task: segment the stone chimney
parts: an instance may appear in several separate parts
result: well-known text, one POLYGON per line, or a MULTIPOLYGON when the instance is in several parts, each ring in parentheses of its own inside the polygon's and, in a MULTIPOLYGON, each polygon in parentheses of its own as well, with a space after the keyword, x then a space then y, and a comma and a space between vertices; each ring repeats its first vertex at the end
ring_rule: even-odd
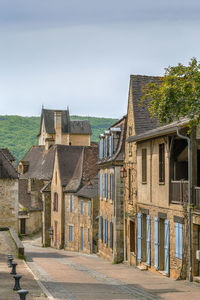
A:
POLYGON ((54 110, 54 121, 55 137, 55 144, 62 144, 62 111, 60 111, 56 110, 55 112, 54 110))

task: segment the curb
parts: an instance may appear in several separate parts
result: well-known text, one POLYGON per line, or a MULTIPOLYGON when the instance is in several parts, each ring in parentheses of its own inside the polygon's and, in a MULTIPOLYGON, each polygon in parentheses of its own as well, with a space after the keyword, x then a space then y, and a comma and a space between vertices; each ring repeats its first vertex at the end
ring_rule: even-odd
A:
POLYGON ((39 286, 46 295, 48 299, 52 300, 56 300, 57 299, 53 297, 53 296, 42 283, 39 279, 34 273, 32 270, 24 260, 23 261, 25 265, 25 266, 33 276, 36 281, 37 282, 39 286))

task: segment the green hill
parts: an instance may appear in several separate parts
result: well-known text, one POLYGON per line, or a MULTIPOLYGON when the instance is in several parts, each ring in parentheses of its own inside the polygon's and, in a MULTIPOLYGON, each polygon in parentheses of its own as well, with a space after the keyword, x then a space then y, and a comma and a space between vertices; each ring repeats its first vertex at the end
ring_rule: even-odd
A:
MULTIPOLYGON (((37 145, 37 135, 39 131, 40 121, 40 117, 32 117, 12 116, 6 115, 4 116, 0 116, 0 148, 8 148, 14 155, 18 161, 22 158, 32 145, 37 145)), ((99 133, 101 133, 110 126, 117 121, 117 119, 105 118, 89 117, 75 116, 71 116, 72 121, 77 119, 81 120, 86 119, 90 121, 93 133, 92 137, 92 141, 98 142, 99 133)))

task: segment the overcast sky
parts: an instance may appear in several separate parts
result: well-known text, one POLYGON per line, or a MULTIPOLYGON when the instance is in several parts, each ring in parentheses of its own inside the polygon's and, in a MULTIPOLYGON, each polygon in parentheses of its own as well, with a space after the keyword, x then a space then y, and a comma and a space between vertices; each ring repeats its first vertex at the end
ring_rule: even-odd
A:
POLYGON ((72 114, 91 116, 120 117, 127 112, 128 91, 130 74, 163 75, 165 67, 181 62, 185 64, 193 57, 200 59, 200 0, 170 0, 166 1, 158 0, 59 0, 0 0, 0 115, 9 114, 14 114, 30 116, 35 115, 40 115, 42 104, 46 108, 66 109, 68 105, 72 114))

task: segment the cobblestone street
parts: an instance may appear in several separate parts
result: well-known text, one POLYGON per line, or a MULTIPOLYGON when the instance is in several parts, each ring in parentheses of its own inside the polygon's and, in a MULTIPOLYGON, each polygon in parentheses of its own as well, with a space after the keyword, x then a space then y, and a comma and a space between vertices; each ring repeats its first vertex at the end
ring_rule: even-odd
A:
POLYGON ((48 248, 41 248, 39 243, 25 241, 24 244, 26 248, 27 264, 49 293, 48 296, 53 299, 68 299, 72 300, 79 299, 178 299, 200 299, 200 285, 195 283, 190 283, 186 281, 176 281, 150 272, 142 271, 124 264, 112 264, 94 255, 87 255, 48 248))

